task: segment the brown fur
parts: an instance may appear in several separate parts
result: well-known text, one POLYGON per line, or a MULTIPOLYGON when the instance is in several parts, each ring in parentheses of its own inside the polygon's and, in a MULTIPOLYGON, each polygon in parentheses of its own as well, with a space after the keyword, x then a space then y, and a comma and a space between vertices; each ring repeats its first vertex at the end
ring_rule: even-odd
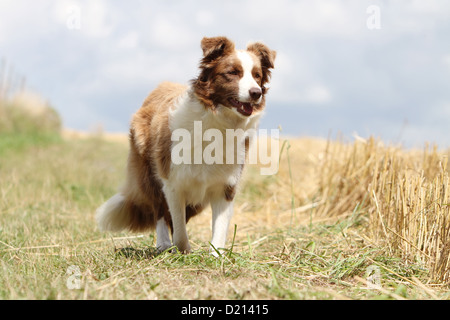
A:
MULTIPOLYGON (((129 230, 139 232, 154 228, 158 219, 164 217, 166 222, 171 226, 171 219, 166 200, 162 190, 162 182, 158 177, 168 178, 171 160, 171 134, 168 123, 169 111, 179 97, 188 87, 181 85, 167 82, 161 84, 147 97, 142 106, 132 118, 130 133, 130 148, 127 171, 127 180, 122 189, 122 193, 125 197, 124 210, 129 211, 129 230)), ((186 221, 203 209, 199 207, 187 206, 186 211, 186 221)))

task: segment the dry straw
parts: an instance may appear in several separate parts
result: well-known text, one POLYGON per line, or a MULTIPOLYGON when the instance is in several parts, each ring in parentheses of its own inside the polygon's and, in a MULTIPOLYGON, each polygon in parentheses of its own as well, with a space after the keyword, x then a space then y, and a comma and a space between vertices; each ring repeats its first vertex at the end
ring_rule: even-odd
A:
POLYGON ((48 134, 59 133, 61 129, 61 120, 59 115, 49 103, 38 94, 28 91, 25 86, 26 80, 24 76, 19 76, 12 65, 8 65, 5 59, 0 59, 0 134, 5 133, 11 133, 18 134, 22 133, 29 134, 48 134))
POLYGON ((338 216, 354 212, 355 208, 368 214, 367 236, 373 242, 385 246, 389 253, 399 255, 408 261, 422 263, 429 269, 432 281, 447 283, 450 281, 450 186, 448 166, 448 153, 442 152, 435 147, 427 147, 422 151, 409 151, 396 147, 386 147, 372 138, 367 140, 357 140, 354 144, 350 145, 337 142, 329 143, 326 150, 319 178, 319 190, 323 203, 318 208, 318 215, 338 216))

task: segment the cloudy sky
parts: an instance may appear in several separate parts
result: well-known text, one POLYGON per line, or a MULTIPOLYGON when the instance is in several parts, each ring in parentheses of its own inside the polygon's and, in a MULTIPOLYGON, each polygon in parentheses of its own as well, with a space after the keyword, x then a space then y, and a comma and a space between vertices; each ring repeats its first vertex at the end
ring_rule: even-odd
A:
POLYGON ((26 76, 27 87, 39 92, 60 112, 66 127, 81 130, 92 130, 100 125, 108 132, 126 132, 131 117, 151 90, 162 80, 186 83, 198 74, 197 67, 201 56, 200 41, 203 36, 225 35, 235 41, 237 46, 242 48, 252 41, 262 41, 278 52, 266 112, 260 127, 269 129, 281 126, 283 134, 293 136, 336 137, 340 132, 351 141, 352 135, 381 137, 385 142, 420 148, 426 141, 438 143, 442 147, 450 147, 450 1, 416 0, 395 1, 340 0, 303 1, 299 0, 255 1, 240 0, 214 1, 175 0, 169 1, 67 0, 0 0, 0 57, 7 60, 16 72, 26 76))

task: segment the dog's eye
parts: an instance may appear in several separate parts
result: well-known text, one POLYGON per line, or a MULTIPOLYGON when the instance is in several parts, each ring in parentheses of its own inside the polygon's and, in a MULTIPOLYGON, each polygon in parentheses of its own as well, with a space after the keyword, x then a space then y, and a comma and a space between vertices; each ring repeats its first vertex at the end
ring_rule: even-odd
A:
POLYGON ((237 70, 232 70, 228 71, 228 74, 231 75, 238 75, 239 73, 239 71, 237 70))
POLYGON ((253 76, 257 79, 261 79, 261 74, 257 73, 253 76))

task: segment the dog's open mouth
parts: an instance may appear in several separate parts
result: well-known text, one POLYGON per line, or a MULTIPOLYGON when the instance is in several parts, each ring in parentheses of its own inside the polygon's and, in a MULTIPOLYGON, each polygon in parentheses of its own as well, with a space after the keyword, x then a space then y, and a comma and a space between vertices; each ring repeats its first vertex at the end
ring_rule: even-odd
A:
POLYGON ((232 106, 236 108, 238 112, 245 116, 250 116, 253 112, 253 107, 251 103, 247 103, 241 102, 233 98, 228 99, 228 100, 232 106))

